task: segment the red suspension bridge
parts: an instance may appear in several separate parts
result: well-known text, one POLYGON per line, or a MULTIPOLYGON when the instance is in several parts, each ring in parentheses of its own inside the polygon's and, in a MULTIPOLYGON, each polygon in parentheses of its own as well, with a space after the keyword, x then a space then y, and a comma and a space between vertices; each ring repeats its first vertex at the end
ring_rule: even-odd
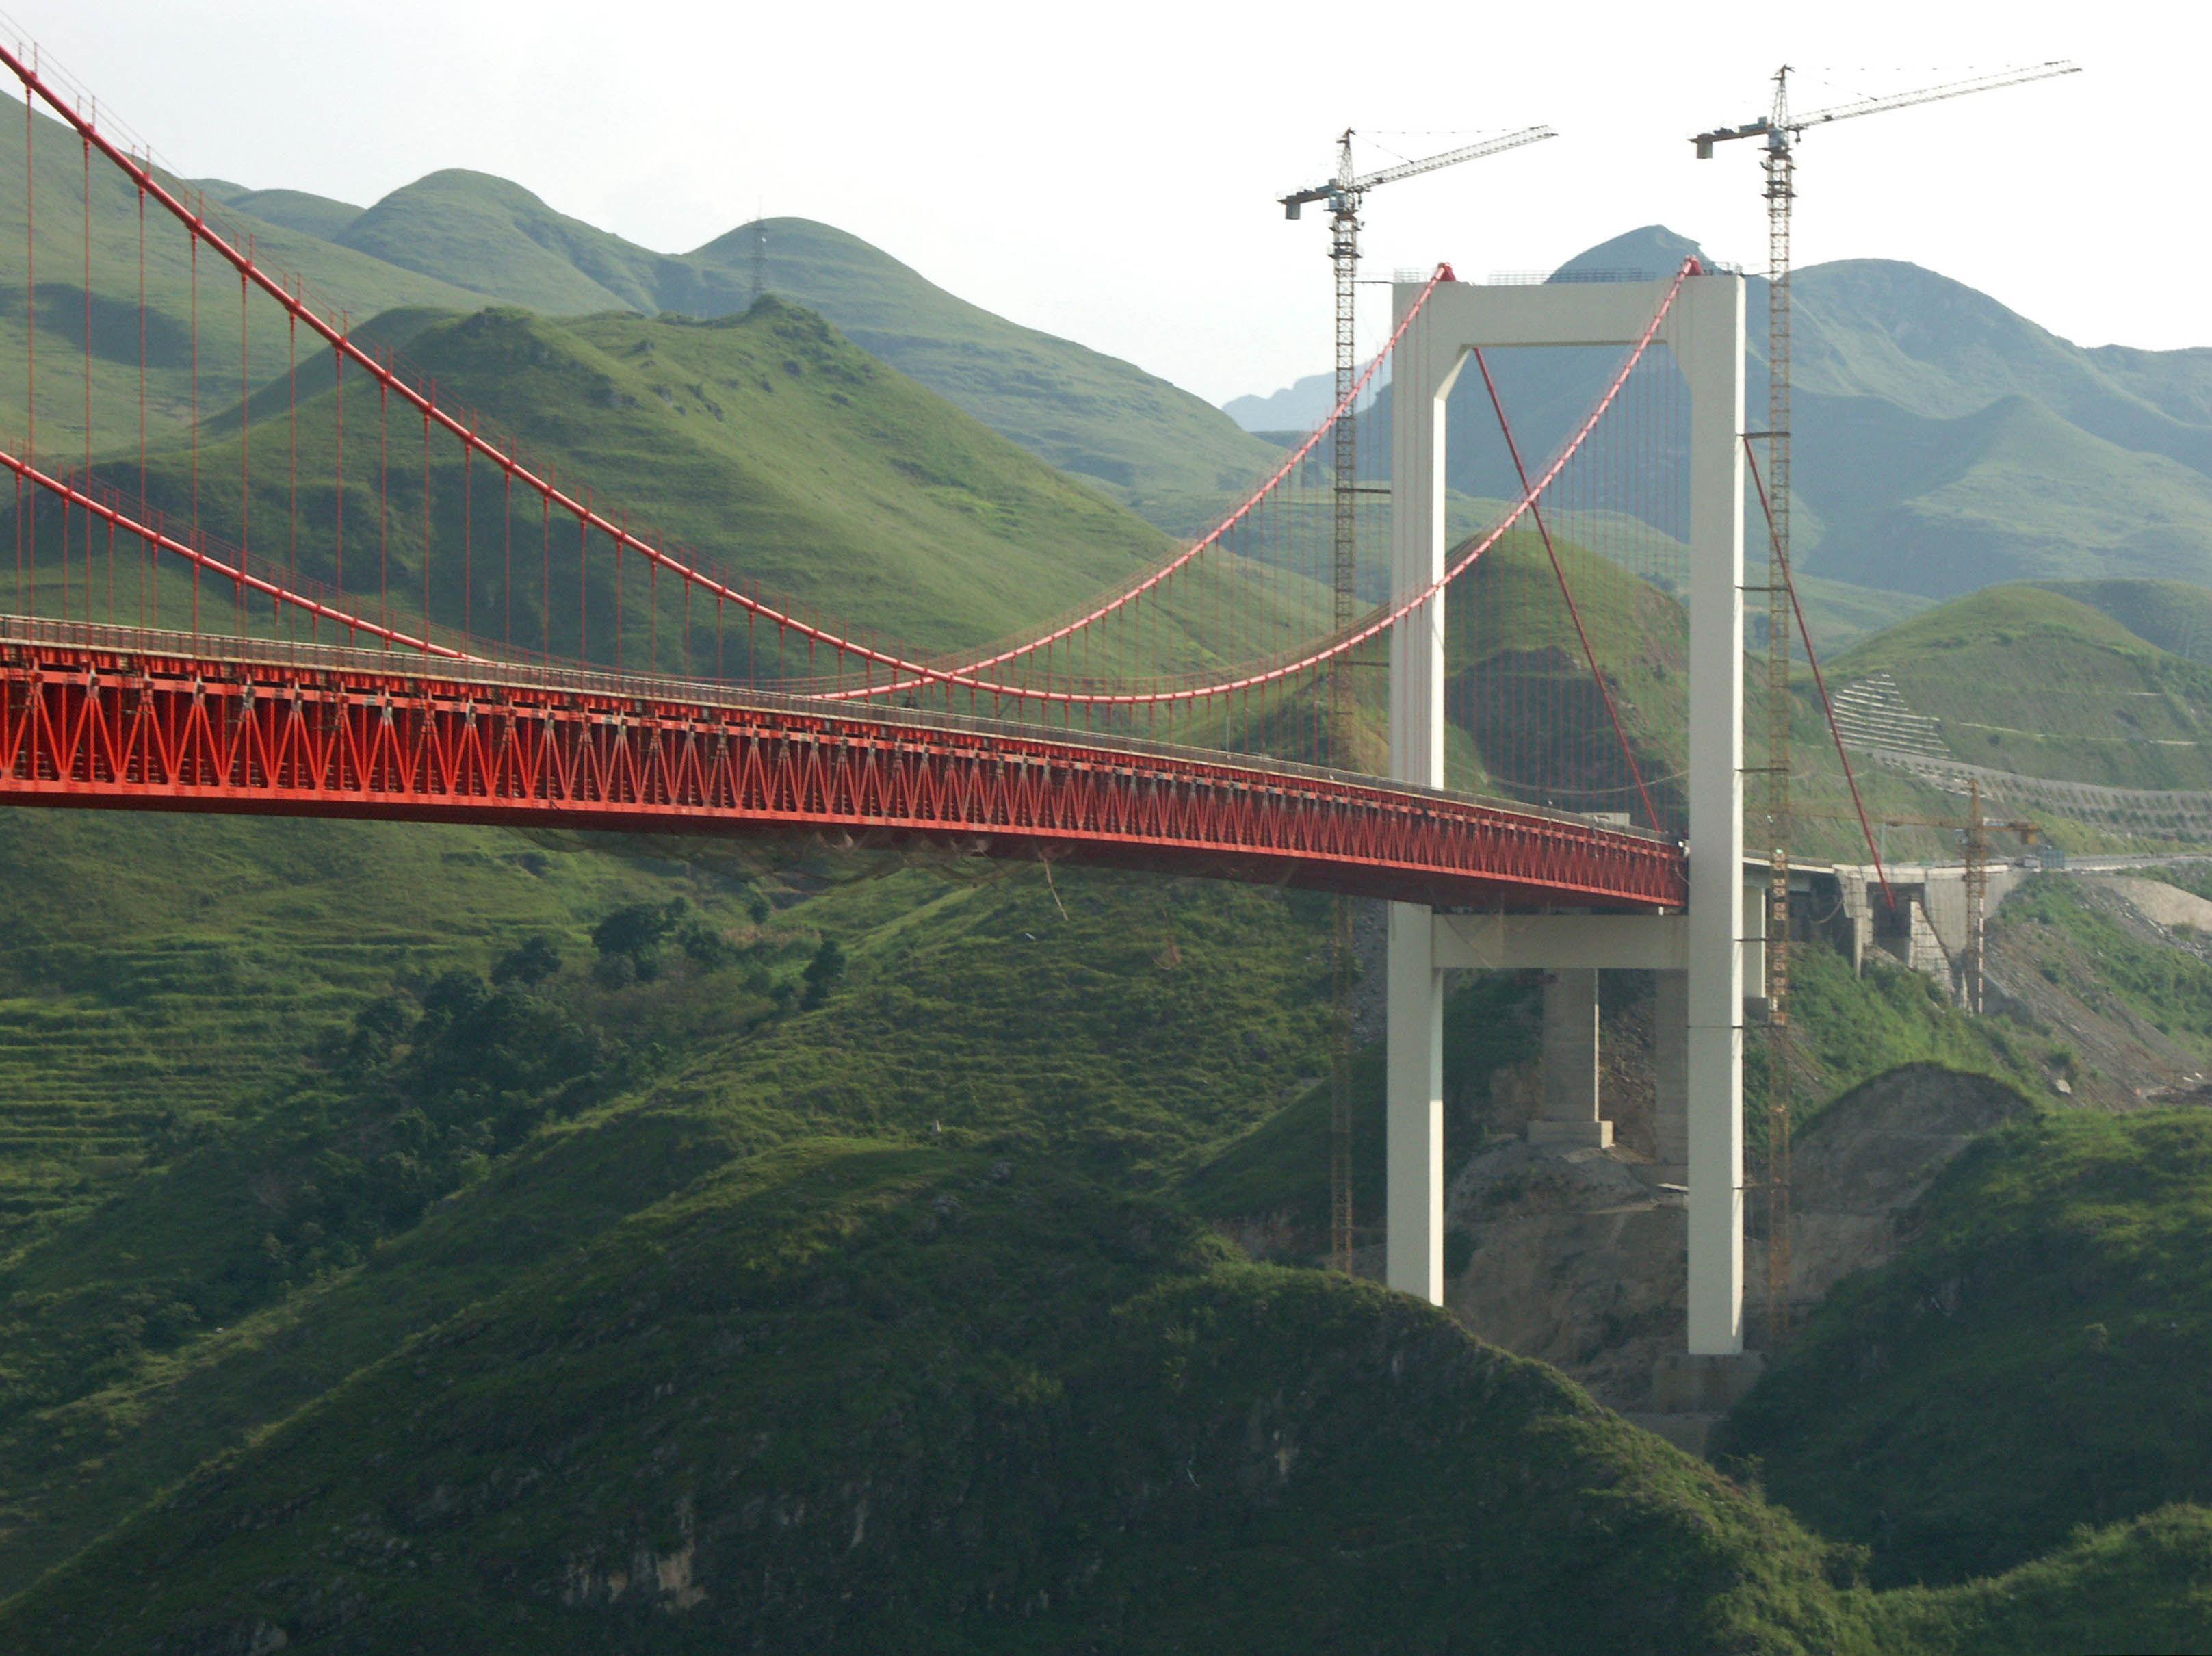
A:
MULTIPOLYGON (((1551 1123, 1577 1143, 1610 1135, 1595 1115, 1595 971, 1655 971, 1686 1035, 1658 1080, 1690 1183, 1691 1352, 1726 1356, 1741 1344, 1742 291, 1690 262, 1601 294, 1468 288, 1446 268, 1397 289, 1393 334, 1338 405, 1203 534, 1121 566, 1101 594, 990 643, 946 639, 916 600, 908 637, 849 625, 749 579, 764 551, 715 522, 690 547, 570 478, 595 469, 589 387, 523 395, 495 374, 476 388, 510 400, 503 428, 399 361, 374 322, 360 328, 99 115, 96 103, 21 47, 0 52, 25 97, 19 200, 0 185, 0 248, 21 246, 20 305, 0 304, 0 386, 20 385, 19 419, 0 411, 0 465, 12 478, 13 605, 0 615, 0 803, 771 835, 1237 879, 1389 898, 1389 1282, 1442 1298, 1442 971, 1452 965, 1534 965, 1586 977, 1591 1117, 1551 1123), (1364 612, 1341 618, 1338 526, 1347 511, 1390 551, 1350 570, 1364 612), (1576 913, 1518 929, 1448 933, 1450 909, 1576 913), (1366 441, 1359 410, 1390 368, 1395 448, 1366 441), (1692 893, 1685 842, 1694 809, 1705 878, 1692 893), (1444 406, 1468 362, 1462 418, 1447 430, 1444 406), (535 454, 510 431, 569 432, 535 454)), ((527 319, 492 310, 417 335, 512 342, 527 319)), ((841 548, 853 569, 893 567, 881 545, 841 548)))
MULTIPOLYGON (((1212 529, 1067 616, 988 648, 932 654, 801 610, 593 499, 314 302, 307 282, 260 264, 251 240, 98 120, 96 105, 19 50, 0 52, 24 89, 20 432, 0 449, 14 483, 15 613, 0 621, 0 802, 744 832, 805 831, 880 843, 926 839, 985 854, 1138 866, 1466 906, 1669 909, 1685 899, 1678 825, 1662 819, 1575 601, 1547 518, 1619 519, 1624 457, 1646 447, 1668 369, 1651 344, 1686 269, 1591 405, 1533 472, 1513 446, 1519 489, 1427 587, 1388 594, 1352 626, 1323 632, 1328 447, 1422 307, 1415 304, 1349 397, 1212 529), (1461 722, 1492 730, 1470 776, 1488 798, 1407 788, 1357 774, 1357 734, 1329 721, 1318 687, 1335 661, 1361 661, 1525 523, 1540 532, 1582 656, 1580 693, 1557 670, 1460 685, 1461 722), (1642 822, 1577 813, 1601 771, 1642 822), (180 353, 158 296, 184 277, 189 335, 180 353), (1619 749, 1592 762, 1591 690, 1619 749), (1601 441, 1634 409, 1647 429, 1601 441), (302 352, 326 370, 301 395, 302 352)), ((1500 432, 1512 433, 1485 364, 1500 432)))

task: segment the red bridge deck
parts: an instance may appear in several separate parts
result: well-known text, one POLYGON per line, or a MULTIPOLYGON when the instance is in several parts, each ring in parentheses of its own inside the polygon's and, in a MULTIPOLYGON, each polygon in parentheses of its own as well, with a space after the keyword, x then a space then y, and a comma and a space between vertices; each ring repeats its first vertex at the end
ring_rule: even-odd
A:
POLYGON ((739 834, 804 832, 871 846, 923 840, 990 855, 1055 860, 1310 887, 1443 905, 1522 908, 1567 905, 1650 911, 1686 902, 1686 861, 1679 847, 1645 835, 1557 815, 1265 760, 915 711, 858 709, 690 681, 0 618, 0 803, 739 834))

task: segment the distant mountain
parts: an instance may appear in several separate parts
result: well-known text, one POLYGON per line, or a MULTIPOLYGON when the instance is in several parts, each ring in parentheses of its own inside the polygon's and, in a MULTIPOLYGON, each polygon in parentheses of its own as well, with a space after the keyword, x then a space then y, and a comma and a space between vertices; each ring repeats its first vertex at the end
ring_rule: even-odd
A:
POLYGON ((434 174, 396 191, 364 211, 288 191, 248 192, 216 180, 200 186, 240 213, 267 214, 406 272, 556 316, 618 310, 714 317, 742 311, 752 302, 756 247, 760 247, 765 289, 821 313, 855 342, 1051 464, 1096 480, 1124 502, 1179 520, 1193 496, 1208 500, 1255 479, 1272 452, 1206 402, 1129 363, 1006 320, 951 295, 873 246, 830 226, 795 217, 745 225, 682 256, 656 253, 556 210, 518 184, 456 168, 434 174))
MULTIPOLYGON (((1856 259, 1808 267, 1795 274, 1793 451, 1800 570, 1848 584, 1942 599, 2008 580, 2163 579, 2212 584, 2212 350, 2159 351, 2073 345, 1966 285, 1907 263, 1856 259)), ((1493 368, 1524 454, 1549 452, 1598 393, 1620 352, 1608 348, 1502 353, 1493 368)), ((1490 499, 1518 493, 1479 381, 1456 388, 1448 441, 1448 478, 1462 493, 1490 499)), ((1553 280, 1659 278, 1700 250, 1692 240, 1650 225, 1595 247, 1560 266, 1553 280)), ((1759 423, 1765 401, 1765 279, 1749 281, 1749 418, 1759 423)), ((1387 443, 1365 446, 1378 474, 1388 464, 1387 443)), ((1371 417, 1388 421, 1387 389, 1371 417)))
POLYGON ((306 192, 285 189, 252 190, 217 180, 196 180, 197 187, 227 207, 259 220, 325 239, 334 239, 364 211, 360 206, 306 192))
POLYGON ((2212 663, 2212 590, 2185 581, 2119 580, 2045 583, 2050 589, 2100 611, 2159 648, 2195 661, 2212 663))
MULTIPOLYGON (((1292 386, 1265 397, 1248 395, 1223 405, 1223 411, 1245 430, 1258 433, 1309 432, 1327 417, 1336 400, 1334 374, 1324 374, 1304 376, 1292 386)), ((1387 362, 1377 374, 1361 406, 1370 406, 1375 395, 1389 384, 1389 374, 1387 362)))

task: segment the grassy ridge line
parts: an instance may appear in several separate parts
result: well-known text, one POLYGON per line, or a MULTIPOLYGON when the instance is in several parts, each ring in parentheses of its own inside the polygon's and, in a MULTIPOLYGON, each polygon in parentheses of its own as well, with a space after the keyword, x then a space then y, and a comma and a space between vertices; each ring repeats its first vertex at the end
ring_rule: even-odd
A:
POLYGON ((449 168, 402 187, 364 211, 288 192, 235 192, 228 198, 244 211, 263 206, 301 228, 324 222, 335 248, 413 276, 556 316, 616 310, 713 317, 744 311, 752 303, 756 233, 764 233, 765 290, 820 312, 855 341, 1015 442, 1164 522, 1247 485, 1264 471, 1269 450, 1207 404, 1131 364, 999 317, 945 291, 883 251, 828 225, 788 217, 740 227, 684 255, 656 253, 558 212, 510 180, 449 168))
POLYGON ((2112 579, 2040 583, 2055 592, 2099 610, 2156 648, 2197 662, 2212 660, 2212 589, 2188 581, 2112 579))
MULTIPOLYGON (((1203 401, 1130 364, 1004 320, 945 292, 887 254, 831 227, 790 218, 769 222, 770 289, 826 313, 877 353, 1021 446, 1127 502, 1215 502, 1261 475, 1270 451, 1203 401)), ((166 180, 190 201, 202 190, 222 204, 222 231, 247 245, 264 269, 305 277, 312 301, 359 324, 396 305, 471 311, 493 300, 561 316, 617 310, 715 316, 744 311, 752 301, 750 226, 681 257, 658 255, 556 212, 518 186, 480 174, 434 173, 362 211, 290 190, 248 191, 221 180, 166 180)), ((201 342, 198 418, 239 400, 240 325, 235 277, 210 257, 195 283, 186 231, 157 207, 145 219, 149 438, 156 447, 185 436, 196 408, 191 343, 196 308, 201 342)), ((41 389, 36 416, 42 453, 81 456, 84 446, 82 152, 76 137, 56 120, 33 117, 40 358, 71 369, 41 389)), ((96 454, 136 453, 139 405, 138 211, 133 187, 111 167, 93 171, 93 437, 96 454)), ((0 376, 21 385, 27 350, 25 212, 20 193, 0 204, 0 376)), ((245 376, 251 386, 274 385, 294 342, 278 307, 258 298, 249 310, 245 376)))
MULTIPOLYGON (((0 196, 0 382, 10 388, 0 407, 0 429, 19 441, 29 423, 23 394, 31 344, 26 297, 27 257, 34 253, 37 269, 38 448, 41 454, 82 461, 85 446, 84 157, 79 139, 58 122, 34 113, 32 186, 38 211, 35 246, 29 241, 23 190, 0 196)), ((139 205, 134 185, 97 156, 92 172, 92 441, 96 456, 137 454, 140 411, 139 205)), ((222 231, 249 239, 253 257, 268 271, 306 278, 310 302, 360 321, 399 304, 473 309, 482 300, 467 287, 397 267, 295 228, 227 209, 222 231)), ((195 414, 191 349, 195 274, 188 232, 156 204, 145 211, 147 441, 158 448, 185 439, 195 414)), ((236 405, 240 393, 240 309, 237 274, 213 254, 203 253, 198 266, 198 417, 236 405)), ((256 387, 280 375, 294 344, 292 332, 276 303, 258 296, 247 313, 246 380, 256 387)), ((323 355, 309 340, 299 345, 303 362, 323 355)))

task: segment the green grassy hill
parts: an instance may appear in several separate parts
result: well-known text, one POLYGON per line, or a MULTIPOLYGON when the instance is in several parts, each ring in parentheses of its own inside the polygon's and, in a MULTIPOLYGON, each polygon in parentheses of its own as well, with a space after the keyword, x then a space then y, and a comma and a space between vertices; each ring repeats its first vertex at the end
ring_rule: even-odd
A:
POLYGON ((2148 642, 2174 654, 2198 662, 2212 661, 2212 589, 2186 581, 2114 579, 2043 583, 2051 590, 2104 612, 2148 642))
MULTIPOLYGON (((20 434, 27 424, 23 391, 30 340, 26 260, 36 259, 37 358, 42 366, 35 417, 40 453, 81 460, 85 447, 84 163, 80 142, 54 120, 33 118, 33 192, 38 209, 35 245, 27 245, 25 195, 20 186, 0 198, 0 370, 9 388, 0 428, 20 434)), ((138 304, 139 225, 134 187, 112 167, 93 170, 92 445, 96 454, 138 451, 141 343, 138 304)), ((337 246, 302 223, 302 203, 275 202, 276 218, 255 216, 246 196, 230 186, 232 206, 210 190, 207 210, 222 234, 252 242, 257 259, 272 271, 305 277, 319 305, 359 321, 400 304, 472 308, 482 301, 469 289, 337 246)), ((145 233, 147 439, 157 447, 184 437, 195 414, 191 337, 194 275, 186 234, 159 207, 149 207, 145 233)), ((209 255, 198 270, 200 341, 198 417, 237 406, 241 374, 239 292, 236 274, 209 255)), ((272 302, 258 302, 251 314, 245 377, 256 386, 281 373, 291 344, 283 317, 272 302)), ((198 204, 189 184, 171 182, 198 204)))
POLYGON ((1911 711, 1941 721, 1943 741, 1964 762, 2038 776, 2059 777, 2123 788, 2195 789, 2212 785, 2212 671, 2151 645, 2113 618, 2059 592, 2003 585, 1952 600, 1859 644, 1828 665, 1831 685, 1839 689, 1881 673, 1888 674, 1911 711))
MULTIPOLYGON (((916 271, 852 234, 799 217, 742 226, 684 255, 658 254, 560 213, 507 180, 459 170, 440 171, 398 191, 327 231, 336 246, 416 275, 552 315, 617 309, 718 317, 750 307, 757 240, 763 228, 766 289, 822 314, 860 345, 1052 465, 1093 479, 1117 497, 1158 512, 1182 513, 1249 484, 1266 468, 1270 446, 1248 436, 1213 407, 1127 362, 1006 320, 934 286, 916 271)), ((241 192, 232 198, 243 211, 282 193, 284 222, 335 222, 343 204, 294 199, 295 192, 241 192)))
MULTIPOLYGON (((2008 1602, 1971 1588, 1941 1600, 1848 1591, 1856 1564, 1759 1501, 1419 1306, 1315 1273, 1238 1264, 1187 1213, 1220 1206, 1231 1172, 1273 1203, 1315 1171, 1251 1148, 1316 1098, 1326 1033, 1325 904, 1267 891, 1128 877, 860 866, 818 854, 405 829, 333 843, 324 824, 179 825, 117 864, 137 871, 90 915, 52 898, 1 952, 17 995, 64 1013, 131 997, 121 967, 175 915, 253 956, 264 983, 313 979, 333 936, 392 931, 390 887, 443 922, 319 970, 352 976, 317 1003, 256 1001, 266 1067, 177 1111, 129 1163, 85 1156, 70 1202, 19 1217, 0 1270, 0 1463, 9 1469, 0 1539, 0 1641, 58 1651, 284 1637, 303 1648, 675 1649, 759 1638, 780 1648, 1375 1650, 1447 1648, 1871 1650, 1901 1617, 1965 1638, 2009 1622, 2008 1602), (601 951, 590 935, 620 904, 689 903, 659 949, 601 951), (482 977, 533 935, 562 957, 550 978, 482 977), (180 860, 223 869, 219 906, 158 875, 180 860), (507 918, 483 910, 503 879, 543 893, 507 918)), ((2204 1627, 2157 1535, 2122 1534, 2039 1567, 2044 1601, 2078 1616, 2129 1569, 2137 1625, 2204 1627)), ((132 822, 44 813, 23 818, 9 866, 72 870, 132 822)), ((203 995, 187 1011, 203 1044, 240 1021, 233 999, 203 995)), ((1453 1014, 1462 1063, 1492 1021, 1479 995, 1453 1014)))
POLYGON ((7 1610, 9 1635, 55 1651, 106 1648, 132 1627, 214 1641, 281 1627, 292 1641, 398 1652, 434 1639, 483 1648, 674 1650, 759 1641, 781 1648, 1443 1651, 1504 1629, 1514 1650, 1832 1649, 1862 1643, 1822 1572, 1821 1548, 1704 1468, 1608 1416, 1548 1372, 1477 1345, 1437 1311, 1310 1273, 1233 1265, 1174 1213, 1102 1193, 1024 1157, 816 1139, 709 1176, 533 1269, 359 1373, 236 1456, 210 1466, 7 1610))
POLYGON ((1948 1582, 2014 1566, 2066 1540, 2075 1526, 2131 1519, 2174 1500, 2212 1503, 2212 1438, 2201 1378, 2212 1348, 2212 1287, 2198 1244, 2212 1179, 2212 1120, 2197 1111, 2156 1111, 2118 1118, 2088 1112, 2044 1117, 2002 1129, 1948 1168, 1912 1217, 1912 1240, 1894 1263, 1846 1281, 1815 1313, 1767 1376, 1729 1418, 1729 1446, 1756 1460, 1767 1491, 1824 1532, 1868 1544, 1877 1582, 1948 1582))
POLYGON ((356 205, 302 192, 282 188, 254 190, 219 180, 203 179, 190 181, 192 187, 234 212, 327 240, 335 240, 344 228, 364 211, 356 205))
MULTIPOLYGON (((868 349, 1011 440, 1112 495, 1176 523, 1256 480, 1273 451, 1208 405, 1133 365, 1006 320, 957 298, 864 240, 801 218, 768 222, 768 290, 819 311, 868 349)), ((270 270, 303 277, 318 307, 360 323, 394 306, 433 306, 464 313, 494 301, 562 316, 617 310, 714 317, 744 311, 751 303, 754 227, 742 227, 685 255, 657 254, 558 213, 517 185, 483 174, 451 169, 428 175, 365 210, 292 189, 249 189, 222 179, 173 182, 270 270)), ((35 119, 39 355, 77 372, 52 374, 36 410, 42 452, 81 454, 85 439, 81 148, 56 121, 35 119)), ((94 171, 94 449, 136 451, 138 408, 137 220, 132 190, 118 174, 94 171)), ((194 412, 191 352, 193 282, 185 234, 157 209, 147 216, 149 436, 156 446, 182 435, 194 412)), ((235 279, 211 265, 199 271, 200 418, 238 403, 240 330, 235 279)), ((0 205, 0 371, 19 386, 27 344, 24 210, 20 191, 0 205)), ((246 357, 249 383, 268 384, 288 356, 289 334, 273 305, 256 302, 246 357)))
MULTIPOLYGON (((588 484, 597 503, 733 580, 838 624, 923 651, 969 646, 1027 627, 1101 594, 1166 555, 1170 543, 1139 517, 1054 470, 846 341, 818 317, 770 298, 750 314, 713 320, 613 314, 558 321, 499 307, 459 318, 428 311, 388 312, 363 332, 369 344, 399 348, 448 407, 473 407, 486 427, 518 437, 529 462, 573 489, 588 484)), ((380 482, 378 399, 352 374, 344 394, 343 499, 338 494, 340 394, 328 362, 315 362, 289 384, 257 395, 247 434, 156 453, 147 472, 149 496, 168 515, 378 605, 387 579, 397 615, 420 617, 425 581, 424 502, 419 430, 398 419, 389 479, 380 482), (250 521, 240 522, 237 488, 241 440, 256 456, 250 521), (302 514, 291 518, 295 447, 302 514)), ((534 649, 542 643, 549 590, 556 651, 578 654, 574 527, 550 534, 533 503, 507 499, 488 463, 465 467, 450 443, 430 454, 428 576, 437 622, 534 649)), ((726 611, 719 641, 711 604, 690 606, 690 671, 742 673, 752 648, 766 676, 799 678, 833 667, 726 611)), ((623 575, 623 661, 683 662, 687 608, 682 589, 630 558, 623 575)), ((1215 647, 1194 633, 1197 616, 1221 612, 1234 569, 1196 575, 1147 608, 1146 657, 1175 667, 1208 659, 1215 647)), ((610 660, 615 636, 613 561, 601 544, 593 549, 586 654, 610 660)), ((1317 612, 1318 595, 1281 581, 1237 603, 1264 616, 1317 612)), ((46 553, 40 607, 52 613, 61 600, 56 514, 40 517, 46 553)), ((173 562, 162 572, 158 607, 173 624, 189 616, 191 581, 173 562)), ((108 468, 118 485, 135 493, 141 472, 135 457, 108 468)))

